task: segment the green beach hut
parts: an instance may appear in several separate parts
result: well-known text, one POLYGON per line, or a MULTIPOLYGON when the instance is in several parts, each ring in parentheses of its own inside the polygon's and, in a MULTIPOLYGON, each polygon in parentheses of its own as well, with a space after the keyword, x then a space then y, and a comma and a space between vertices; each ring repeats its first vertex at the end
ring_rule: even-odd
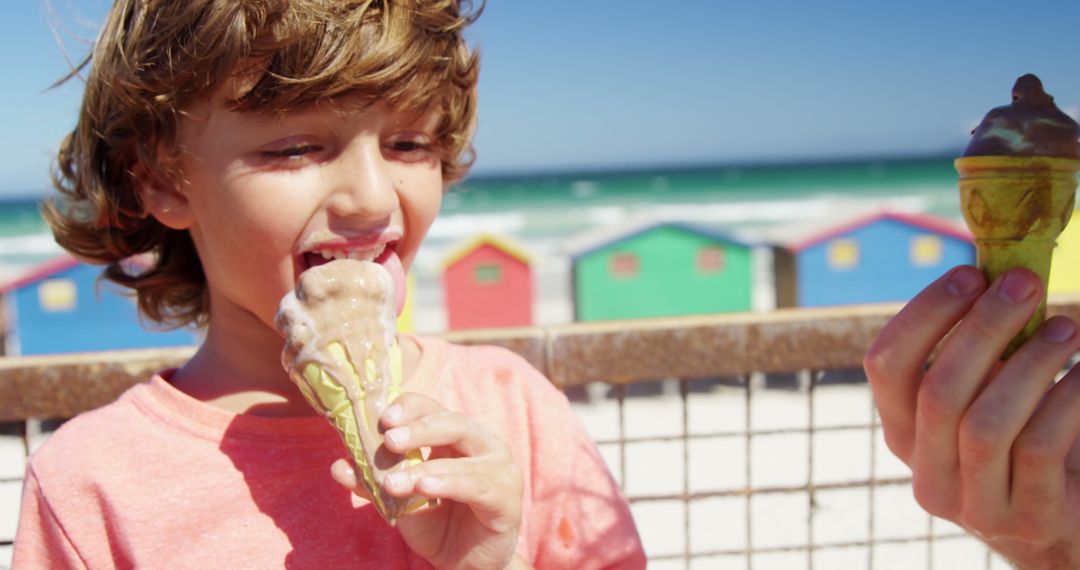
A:
POLYGON ((687 223, 654 221, 632 223, 587 233, 571 241, 566 248, 572 263, 572 285, 575 320, 590 321, 671 316, 707 313, 749 311, 752 307, 752 244, 730 235, 687 223))

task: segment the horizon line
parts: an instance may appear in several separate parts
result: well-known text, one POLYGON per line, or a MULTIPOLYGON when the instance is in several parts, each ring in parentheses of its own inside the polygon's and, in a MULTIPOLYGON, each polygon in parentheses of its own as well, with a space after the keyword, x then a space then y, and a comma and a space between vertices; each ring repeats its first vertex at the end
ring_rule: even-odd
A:
MULTIPOLYGON (((718 160, 712 161, 706 159, 681 162, 660 162, 652 164, 601 164, 590 166, 563 166, 499 169, 477 172, 454 184, 458 186, 472 182, 494 182, 519 178, 563 178, 619 174, 642 174, 663 172, 702 172, 735 168, 756 169, 841 166, 876 162, 891 163, 945 160, 957 157, 959 153, 947 151, 936 152, 870 154, 854 156, 842 156, 794 157, 787 159, 766 158, 723 161, 718 160)), ((39 190, 0 190, 0 204, 38 200, 52 194, 50 187, 39 190)))
POLYGON ((666 162, 650 164, 604 164, 592 166, 565 166, 501 169, 487 170, 469 175, 456 185, 470 181, 495 181, 517 178, 544 177, 570 177, 586 175, 642 174, 660 171, 691 172, 738 168, 757 169, 803 167, 821 167, 851 165, 863 163, 883 162, 888 163, 950 160, 960 156, 960 152, 948 151, 935 152, 880 154, 849 156, 794 157, 787 159, 764 158, 760 159, 739 159, 728 161, 710 161, 705 159, 681 162, 666 162))

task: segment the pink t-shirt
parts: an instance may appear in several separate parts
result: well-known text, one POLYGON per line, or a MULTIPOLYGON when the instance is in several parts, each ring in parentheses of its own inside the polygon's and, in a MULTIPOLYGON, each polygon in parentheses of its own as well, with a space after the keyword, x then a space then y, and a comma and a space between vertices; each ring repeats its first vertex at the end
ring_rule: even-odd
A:
MULTIPOLYGON (((363 568, 368 569, 429 568, 375 512, 372 506, 331 480, 330 463, 346 454, 334 429, 320 417, 268 418, 233 414, 192 399, 158 377, 132 388, 114 403, 70 420, 29 459, 13 563, 15 568, 363 568)), ((456 346, 437 339, 417 338, 423 353, 416 373, 405 388, 433 396, 449 409, 467 413, 504 439, 525 476, 524 511, 517 553, 538 568, 643 568, 646 560, 626 502, 565 397, 520 357, 501 348, 456 346)))

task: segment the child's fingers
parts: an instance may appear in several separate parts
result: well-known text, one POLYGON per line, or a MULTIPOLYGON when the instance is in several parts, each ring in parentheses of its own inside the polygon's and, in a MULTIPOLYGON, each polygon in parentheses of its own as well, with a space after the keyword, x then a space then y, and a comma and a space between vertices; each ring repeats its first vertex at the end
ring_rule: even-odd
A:
POLYGON ((371 502, 372 498, 365 486, 360 483, 352 466, 348 460, 344 459, 337 459, 331 466, 331 476, 336 482, 357 495, 371 502))
POLYGON ((505 485, 498 485, 488 479, 478 477, 468 474, 453 473, 441 475, 424 477, 418 480, 416 488, 421 495, 454 501, 467 504, 480 522, 491 530, 500 533, 509 532, 520 524, 521 514, 521 487, 509 488, 505 485))
POLYGON ((959 449, 960 471, 965 497, 965 518, 986 521, 1000 521, 1007 517, 1010 491, 1010 453, 1017 438, 1034 413, 1056 374, 1080 345, 1074 322, 1064 317, 1055 317, 1046 322, 1032 338, 1000 368, 964 415, 959 427, 959 449))
POLYGON ((523 484, 520 469, 512 462, 487 462, 458 458, 433 460, 388 475, 384 486, 391 495, 402 496, 417 494, 433 499, 448 500, 468 505, 480 521, 491 529, 502 533, 513 527, 495 528, 501 525, 516 525, 520 519, 523 484))
POLYGON ((985 286, 985 280, 981 272, 969 265, 955 268, 930 285, 909 302, 881 331, 867 353, 864 365, 891 449, 904 461, 909 461, 914 436, 916 397, 924 366, 934 348, 969 309, 985 286))
POLYGON ((1045 522, 1047 512, 1066 511, 1071 508, 1064 500, 1066 496, 1066 479, 1065 458, 1074 442, 1080 437, 1080 368, 1074 368, 1049 391, 1035 415, 1018 437, 1013 448, 1013 475, 1011 502, 1017 521, 1045 522))
MULTIPOLYGON (((433 477, 455 473, 472 473, 483 469, 481 462, 468 458, 445 458, 431 460, 403 469, 395 470, 387 474, 383 484, 388 493, 394 496, 404 497, 421 492, 417 488, 419 481, 425 477, 433 477)), ((431 495, 430 498, 444 498, 440 495, 431 495)))
POLYGON ((404 392, 384 409, 380 419, 380 424, 384 429, 388 429, 409 423, 419 417, 444 412, 445 408, 432 398, 415 392, 404 392))
POLYGON ((1034 274, 1025 270, 1012 270, 996 282, 975 303, 968 314, 945 342, 938 359, 924 375, 917 396, 914 450, 912 465, 916 477, 915 491, 921 505, 932 514, 953 515, 961 497, 956 488, 959 463, 959 445, 958 436, 961 420, 985 382, 1011 338, 1022 329, 1037 305, 1042 284, 1034 274))
POLYGON ((494 453, 504 455, 509 453, 505 445, 495 436, 486 430, 477 422, 465 415, 457 412, 442 411, 437 413, 416 418, 411 421, 388 430, 384 434, 387 448, 397 453, 403 453, 422 447, 450 447, 465 456, 472 457, 494 453))

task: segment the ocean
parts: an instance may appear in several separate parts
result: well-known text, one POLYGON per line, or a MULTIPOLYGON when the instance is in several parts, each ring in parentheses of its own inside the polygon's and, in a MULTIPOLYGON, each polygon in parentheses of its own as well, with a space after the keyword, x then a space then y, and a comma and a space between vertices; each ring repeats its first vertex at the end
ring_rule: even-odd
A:
POLYGON ((481 230, 511 236, 541 256, 558 255, 561 244, 582 232, 634 218, 645 217, 681 220, 767 240, 770 233, 783 226, 826 224, 841 217, 885 208, 907 212, 922 212, 959 220, 960 214, 955 172, 951 158, 938 157, 917 159, 861 160, 827 163, 779 164, 690 168, 650 169, 523 176, 486 177, 468 180, 445 197, 443 211, 431 232, 425 247, 432 255, 451 243, 481 230))
MULTIPOLYGON (((882 208, 911 213, 920 212, 960 220, 955 171, 950 156, 906 159, 868 159, 813 163, 735 165, 706 167, 648 168, 603 171, 471 177, 455 187, 445 197, 442 211, 417 258, 413 271, 419 287, 418 298, 433 306, 442 302, 438 287, 442 257, 458 243, 484 231, 511 238, 533 254, 539 278, 538 290, 551 292, 552 299, 561 299, 568 278, 564 244, 581 233, 642 217, 681 220, 766 241, 779 229, 798 226, 822 226, 882 208)), ((0 202, 0 283, 15 278, 36 264, 60 253, 38 213, 36 198, 0 202)), ((566 321, 566 309, 541 310, 540 322, 566 321)), ((422 328, 438 329, 442 321, 435 319, 422 328)))

